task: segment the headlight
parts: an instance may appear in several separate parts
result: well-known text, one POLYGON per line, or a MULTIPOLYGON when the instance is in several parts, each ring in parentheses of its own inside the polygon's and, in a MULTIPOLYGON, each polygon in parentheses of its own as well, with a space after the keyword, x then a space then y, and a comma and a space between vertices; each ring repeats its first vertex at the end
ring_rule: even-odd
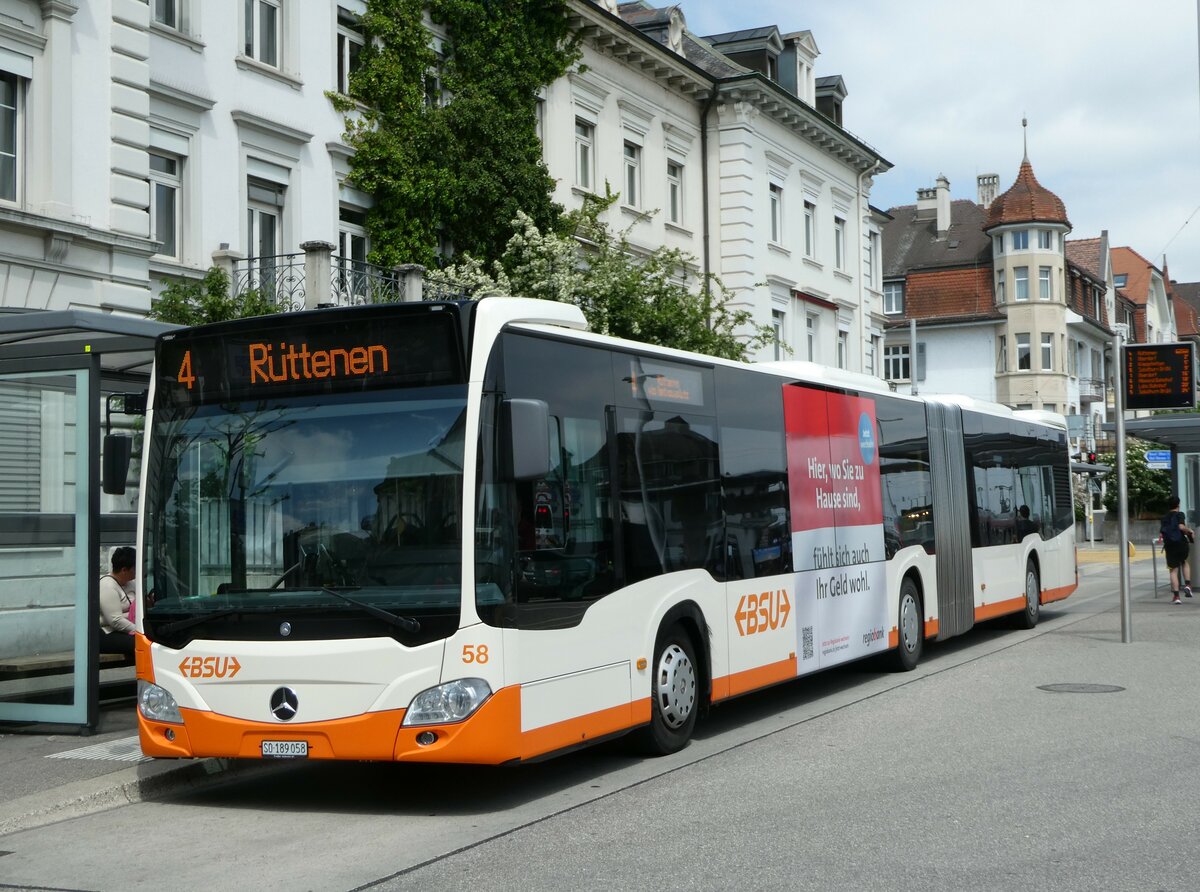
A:
POLYGON ((173 697, 167 690, 154 684, 139 679, 137 683, 138 689, 138 703, 141 714, 148 720, 169 723, 183 724, 183 720, 177 704, 173 697))
POLYGON ((464 720, 477 710, 492 693, 489 685, 484 679, 468 678, 452 681, 423 691, 414 698, 406 714, 402 724, 407 726, 458 722, 464 720))

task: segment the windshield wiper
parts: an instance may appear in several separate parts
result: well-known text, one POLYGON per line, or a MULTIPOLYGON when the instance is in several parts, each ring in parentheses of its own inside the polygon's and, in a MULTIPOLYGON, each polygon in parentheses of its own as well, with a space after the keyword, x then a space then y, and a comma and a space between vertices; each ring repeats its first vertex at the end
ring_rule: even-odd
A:
POLYGON ((237 613, 244 608, 227 608, 211 612, 199 614, 154 629, 155 636, 166 636, 203 623, 237 613))
POLYGON ((331 595, 345 602, 362 610, 370 615, 404 631, 414 634, 418 633, 421 627, 419 621, 411 617, 397 615, 383 609, 352 598, 330 588, 322 586, 321 591, 331 595))

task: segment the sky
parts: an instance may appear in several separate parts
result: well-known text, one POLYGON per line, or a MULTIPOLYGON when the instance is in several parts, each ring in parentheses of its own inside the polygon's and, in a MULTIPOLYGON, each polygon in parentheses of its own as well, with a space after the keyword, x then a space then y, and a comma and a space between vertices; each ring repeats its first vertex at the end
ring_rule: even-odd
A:
POLYGON ((1129 246, 1161 268, 1164 252, 1173 281, 1200 282, 1200 90, 1198 0, 1009 0, 999 3, 976 0, 678 0, 691 32, 704 35, 774 24, 784 33, 810 29, 821 53, 816 62, 816 76, 842 75, 848 94, 843 107, 843 126, 895 166, 875 179, 870 202, 881 209, 915 202, 917 188, 933 187, 939 174, 949 178, 952 198, 976 200, 976 175, 998 173, 1001 193, 1014 183, 1028 141, 1028 155, 1039 182, 1064 201, 1073 229, 1068 239, 1095 238, 1107 229, 1111 246, 1129 246))

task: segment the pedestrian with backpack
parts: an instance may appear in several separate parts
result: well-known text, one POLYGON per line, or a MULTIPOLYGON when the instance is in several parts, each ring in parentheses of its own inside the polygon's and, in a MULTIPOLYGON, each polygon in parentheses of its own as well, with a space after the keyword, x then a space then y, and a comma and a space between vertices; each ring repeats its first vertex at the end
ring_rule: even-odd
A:
POLYGON ((1179 510, 1180 500, 1178 496, 1172 496, 1167 514, 1162 518, 1160 529, 1172 590, 1172 604, 1180 604, 1181 578, 1183 591, 1187 598, 1193 597, 1187 568, 1191 541, 1194 541, 1194 532, 1186 523, 1185 515, 1179 510))

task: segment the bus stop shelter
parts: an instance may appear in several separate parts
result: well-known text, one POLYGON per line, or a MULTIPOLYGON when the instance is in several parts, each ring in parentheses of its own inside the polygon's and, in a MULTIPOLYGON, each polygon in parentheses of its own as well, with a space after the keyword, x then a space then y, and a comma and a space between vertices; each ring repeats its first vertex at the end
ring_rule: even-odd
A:
MULTIPOLYGON (((82 731, 96 726, 102 683, 131 687, 134 669, 127 665, 108 668, 118 657, 98 655, 98 584, 113 547, 136 544, 137 484, 120 496, 101 494, 101 451, 110 394, 141 393, 148 387, 155 337, 176 327, 143 319, 83 310, 45 311, 0 310, 0 725, 68 725, 82 731)), ((139 434, 142 420, 118 412, 111 415, 113 427, 139 434)), ((135 436, 131 478, 135 480, 140 464, 140 437, 135 436)))
POLYGON ((1171 451, 1171 472, 1173 480, 1172 488, 1181 498, 1181 507, 1191 524, 1200 522, 1200 414, 1193 412, 1173 412, 1126 420, 1124 426, 1126 435, 1154 443, 1171 451))

